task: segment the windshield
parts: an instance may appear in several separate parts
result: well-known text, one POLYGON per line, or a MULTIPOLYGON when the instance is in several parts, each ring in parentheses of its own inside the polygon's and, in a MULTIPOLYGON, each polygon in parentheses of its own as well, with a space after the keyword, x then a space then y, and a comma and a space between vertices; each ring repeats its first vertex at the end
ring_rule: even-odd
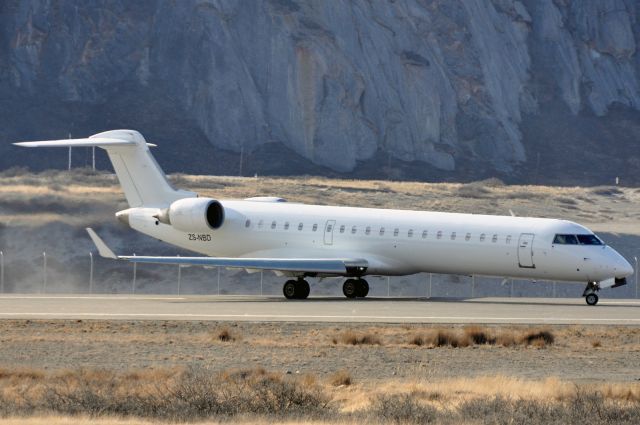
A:
POLYGON ((553 244, 568 245, 603 245, 603 242, 593 234, 578 235, 566 234, 558 234, 554 236, 553 244))

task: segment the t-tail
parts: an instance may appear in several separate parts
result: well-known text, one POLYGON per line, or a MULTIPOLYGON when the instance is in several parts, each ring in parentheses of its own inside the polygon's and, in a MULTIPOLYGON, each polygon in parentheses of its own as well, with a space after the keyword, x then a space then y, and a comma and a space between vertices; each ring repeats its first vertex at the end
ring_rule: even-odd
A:
POLYGON ((15 143, 15 145, 27 147, 99 147, 106 150, 130 207, 150 207, 165 208, 175 201, 180 199, 197 197, 195 193, 173 188, 149 150, 149 146, 156 146, 147 143, 142 135, 134 130, 113 130, 93 135, 88 138, 25 142, 15 143))

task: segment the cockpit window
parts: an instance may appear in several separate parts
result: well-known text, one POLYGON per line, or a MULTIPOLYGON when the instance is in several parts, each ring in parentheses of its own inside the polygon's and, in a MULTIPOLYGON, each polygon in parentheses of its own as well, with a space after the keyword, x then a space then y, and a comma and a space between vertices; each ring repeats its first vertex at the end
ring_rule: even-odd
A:
POLYGON ((553 243, 556 244, 576 245, 578 244, 578 240, 575 235, 561 234, 557 234, 554 239, 553 243))
POLYGON ((572 245, 603 245, 603 242, 596 236, 592 234, 580 235, 556 234, 554 239, 553 244, 572 245))
POLYGON ((578 241, 579 239, 580 244, 585 245, 603 245, 602 241, 599 238, 592 234, 589 234, 585 235, 577 235, 578 241))

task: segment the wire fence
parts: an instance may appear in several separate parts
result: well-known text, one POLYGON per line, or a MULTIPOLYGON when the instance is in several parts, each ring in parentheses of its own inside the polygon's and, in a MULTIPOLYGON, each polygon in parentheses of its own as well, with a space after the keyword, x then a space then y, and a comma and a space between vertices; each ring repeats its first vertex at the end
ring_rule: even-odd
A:
MULTIPOLYGON (((282 285, 286 279, 271 272, 248 273, 244 270, 213 267, 174 265, 159 265, 117 262, 96 257, 92 251, 83 256, 76 256, 73 261, 61 262, 44 252, 39 259, 34 257, 27 262, 8 262, 4 251, 0 251, 0 293, 117 293, 231 295, 281 295, 282 285), (13 267, 22 273, 10 273, 13 267)), ((402 297, 449 297, 453 298, 500 297, 575 297, 581 295, 585 282, 578 282, 574 285, 567 285, 563 282, 494 278, 478 276, 445 275, 429 273, 422 273, 417 275, 398 277, 365 277, 370 285, 370 296, 395 298, 402 297)), ((309 279, 312 286, 312 294, 334 296, 341 295, 342 279, 309 279)), ((629 279, 629 286, 607 293, 607 297, 627 298, 639 296, 637 273, 629 279)), ((638 261, 634 256, 636 271, 638 261)))

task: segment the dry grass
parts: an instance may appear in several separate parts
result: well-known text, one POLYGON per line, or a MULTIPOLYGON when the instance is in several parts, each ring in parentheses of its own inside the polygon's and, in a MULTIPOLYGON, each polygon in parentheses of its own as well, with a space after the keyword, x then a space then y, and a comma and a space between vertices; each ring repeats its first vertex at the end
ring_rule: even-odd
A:
POLYGON ((468 326, 457 332, 450 329, 433 329, 420 333, 415 333, 409 337, 408 342, 410 345, 431 347, 446 347, 461 348, 480 345, 492 345, 506 347, 511 347, 517 345, 532 346, 538 348, 545 348, 554 343, 555 339, 553 333, 549 330, 523 330, 518 334, 511 330, 501 330, 497 331, 477 326, 468 326))
POLYGON ((329 377, 329 381, 331 385, 338 387, 339 386, 348 386, 352 384, 353 380, 350 373, 344 369, 336 372, 329 377))
POLYGON ((384 345, 381 339, 376 335, 372 333, 360 333, 350 330, 340 333, 339 335, 332 338, 332 344, 357 345, 384 345))
POLYGON ((239 339, 239 338, 240 337, 233 332, 227 327, 225 327, 217 331, 217 340, 221 342, 234 342, 239 339))
POLYGON ((213 421, 240 423, 452 423, 520 423, 636 424, 640 418, 640 384, 576 384, 552 378, 538 381, 502 376, 411 382, 405 380, 376 382, 369 385, 352 385, 350 375, 344 371, 336 372, 323 388, 311 375, 287 378, 281 374, 258 369, 232 370, 217 374, 202 369, 137 371, 118 373, 96 370, 71 371, 51 373, 36 370, 15 372, 4 371, 0 384, 0 413, 7 423, 34 425, 43 423, 66 424, 86 423, 89 417, 94 423, 119 425, 156 423, 160 421, 198 422, 213 421))

